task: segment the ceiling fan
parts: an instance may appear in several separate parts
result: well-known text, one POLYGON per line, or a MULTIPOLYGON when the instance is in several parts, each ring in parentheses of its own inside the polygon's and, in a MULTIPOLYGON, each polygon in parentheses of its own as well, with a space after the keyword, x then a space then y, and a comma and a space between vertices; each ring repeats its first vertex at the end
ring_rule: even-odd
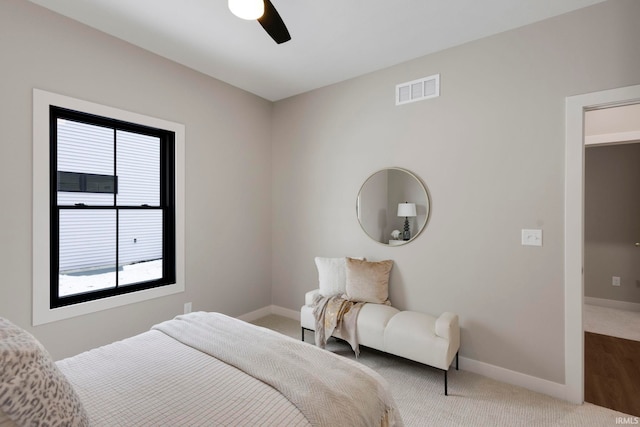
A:
POLYGON ((270 0, 228 0, 228 4, 229 8, 233 14, 243 19, 250 20, 257 20, 265 30, 278 45, 292 39, 286 26, 278 12, 270 0))

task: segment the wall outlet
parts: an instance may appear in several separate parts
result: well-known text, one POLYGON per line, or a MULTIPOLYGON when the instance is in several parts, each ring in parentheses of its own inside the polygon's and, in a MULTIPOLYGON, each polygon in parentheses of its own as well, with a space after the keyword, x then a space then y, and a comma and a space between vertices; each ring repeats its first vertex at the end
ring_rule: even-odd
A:
POLYGON ((192 302, 188 302, 184 304, 184 314, 187 314, 191 312, 192 310, 192 302))
POLYGON ((524 246, 542 246, 542 229, 521 229, 521 244, 524 246))
POLYGON ((617 276, 613 276, 612 279, 612 285, 615 286, 620 286, 621 284, 620 279, 621 278, 617 276))

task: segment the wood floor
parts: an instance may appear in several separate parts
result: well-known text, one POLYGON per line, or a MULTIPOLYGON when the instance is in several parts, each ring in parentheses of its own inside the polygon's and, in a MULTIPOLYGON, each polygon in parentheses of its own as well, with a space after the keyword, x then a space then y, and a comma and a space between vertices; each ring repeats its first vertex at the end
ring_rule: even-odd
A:
POLYGON ((635 416, 640 416, 640 341, 636 341, 588 332, 585 332, 585 401, 635 416))

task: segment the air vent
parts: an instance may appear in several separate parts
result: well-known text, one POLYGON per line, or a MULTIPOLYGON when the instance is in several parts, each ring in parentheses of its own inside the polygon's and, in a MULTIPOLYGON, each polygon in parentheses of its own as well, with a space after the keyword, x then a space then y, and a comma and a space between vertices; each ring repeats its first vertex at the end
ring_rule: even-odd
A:
POLYGON ((440 75, 438 74, 416 80, 396 85, 396 105, 400 105, 404 104, 428 99, 440 96, 440 85, 439 83, 440 75))

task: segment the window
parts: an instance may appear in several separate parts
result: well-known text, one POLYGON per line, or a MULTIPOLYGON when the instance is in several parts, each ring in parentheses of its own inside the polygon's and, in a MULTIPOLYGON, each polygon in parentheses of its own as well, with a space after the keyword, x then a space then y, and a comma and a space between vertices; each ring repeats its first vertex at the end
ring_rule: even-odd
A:
POLYGON ((52 308, 164 285, 175 283, 175 245, 174 132, 50 106, 50 147, 51 227, 50 246, 51 262, 50 295, 52 308))
POLYGON ((178 292, 184 291, 183 180, 183 152, 184 126, 41 91, 34 91, 34 325, 178 292))

